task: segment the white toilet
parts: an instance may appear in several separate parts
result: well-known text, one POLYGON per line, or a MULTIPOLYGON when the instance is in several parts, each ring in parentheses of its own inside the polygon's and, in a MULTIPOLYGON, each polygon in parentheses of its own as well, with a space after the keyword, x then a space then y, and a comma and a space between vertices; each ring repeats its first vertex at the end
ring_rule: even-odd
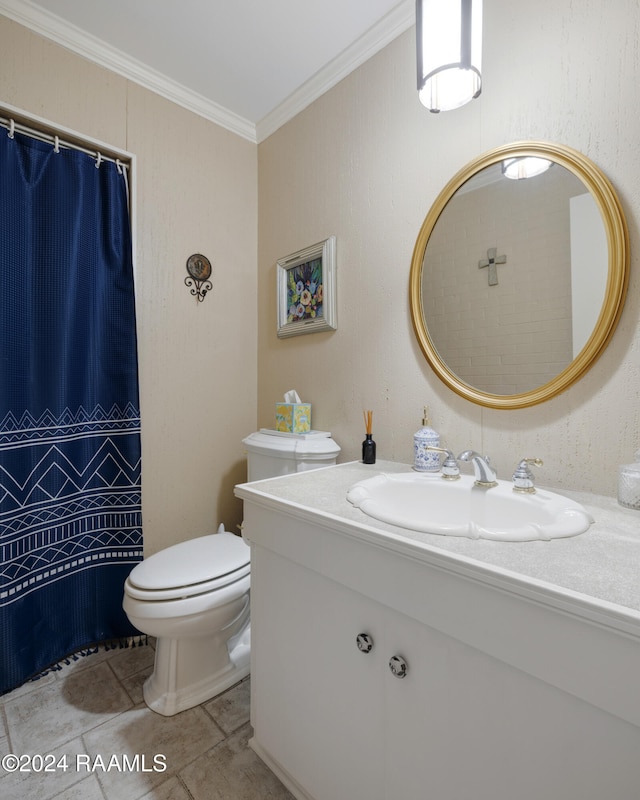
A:
MULTIPOLYGON (((153 710, 168 717, 212 698, 249 674, 250 666, 250 548, 242 538, 226 531, 221 524, 217 532, 173 545, 149 557, 134 567, 125 582, 123 607, 131 623, 140 631, 157 638, 154 671, 142 687, 146 704, 153 710)), ((328 433, 288 434, 263 429, 244 438, 248 459, 248 481, 254 481, 335 464, 340 448, 328 433)))

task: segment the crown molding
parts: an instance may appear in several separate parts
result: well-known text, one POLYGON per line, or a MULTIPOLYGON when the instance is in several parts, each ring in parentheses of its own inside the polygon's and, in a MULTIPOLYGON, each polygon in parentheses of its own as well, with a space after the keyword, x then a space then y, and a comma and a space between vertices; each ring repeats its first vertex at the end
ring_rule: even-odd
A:
POLYGON ((415 0, 404 0, 350 46, 296 90, 284 101, 257 123, 256 130, 258 143, 264 140, 356 69, 415 23, 415 0))
POLYGON ((172 80, 155 70, 72 24, 26 0, 0 0, 0 13, 61 46, 152 91, 161 96, 255 143, 256 139, 256 129, 253 123, 234 114, 220 105, 172 80))
POLYGON ((336 58, 307 81, 257 124, 241 117, 209 99, 168 78, 164 75, 101 40, 27 0, 0 0, 0 13, 40 35, 77 54, 136 83, 254 143, 261 142, 411 26, 415 20, 414 0, 404 0, 336 58))

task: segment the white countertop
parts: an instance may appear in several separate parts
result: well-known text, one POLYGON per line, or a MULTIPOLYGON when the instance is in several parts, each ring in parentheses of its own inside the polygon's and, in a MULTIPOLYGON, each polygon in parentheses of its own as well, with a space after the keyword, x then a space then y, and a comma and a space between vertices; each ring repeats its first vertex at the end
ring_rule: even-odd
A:
POLYGON ((364 531, 382 532, 422 550, 511 575, 551 589, 571 592, 640 620, 640 512, 621 507, 614 498, 568 491, 558 492, 582 504, 596 520, 587 532, 571 538, 526 542, 502 542, 418 533, 374 520, 346 500, 347 490, 355 483, 378 474, 412 471, 410 465, 379 460, 375 465, 352 462, 331 467, 236 486, 236 493, 240 498, 275 500, 297 509, 307 509, 328 519, 345 521, 364 531))

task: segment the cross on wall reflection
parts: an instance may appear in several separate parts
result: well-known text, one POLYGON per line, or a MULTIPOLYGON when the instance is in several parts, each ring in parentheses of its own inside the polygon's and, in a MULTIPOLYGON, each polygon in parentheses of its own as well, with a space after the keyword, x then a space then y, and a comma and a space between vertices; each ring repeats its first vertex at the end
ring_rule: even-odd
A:
POLYGON ((508 261, 506 255, 497 256, 497 247, 487 249, 487 259, 483 259, 478 262, 478 269, 488 268, 488 286, 498 285, 498 278, 496 265, 500 264, 504 264, 508 261))

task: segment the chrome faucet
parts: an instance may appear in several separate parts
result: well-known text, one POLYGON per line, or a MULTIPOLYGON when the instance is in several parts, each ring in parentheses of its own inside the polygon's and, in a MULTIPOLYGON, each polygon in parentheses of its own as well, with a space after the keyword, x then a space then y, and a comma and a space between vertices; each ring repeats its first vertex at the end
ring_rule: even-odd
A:
POLYGON ((475 481, 475 485, 480 487, 489 488, 497 485, 497 473, 490 465, 490 460, 488 456, 483 456, 472 450, 465 450, 457 457, 459 461, 471 462, 474 470, 475 481))

